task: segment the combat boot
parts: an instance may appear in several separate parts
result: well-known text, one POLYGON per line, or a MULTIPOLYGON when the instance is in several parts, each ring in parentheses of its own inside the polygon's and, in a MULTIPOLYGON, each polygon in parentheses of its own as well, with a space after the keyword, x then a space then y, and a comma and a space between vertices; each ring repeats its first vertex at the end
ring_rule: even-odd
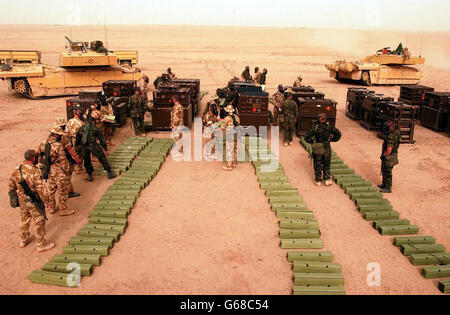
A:
POLYGON ((388 193, 392 193, 392 190, 389 188, 384 188, 379 190, 380 192, 388 194, 388 193))
POLYGON ((62 210, 60 209, 59 211, 59 215, 62 216, 70 216, 76 213, 75 212, 74 210, 70 210, 66 209, 62 210))
POLYGON ((53 243, 48 243, 50 244, 40 246, 39 244, 37 247, 37 251, 40 253, 53 249, 55 246, 55 244, 53 243))
POLYGON ((383 184, 379 185, 378 184, 378 188, 383 189, 385 188, 385 185, 383 184))
POLYGON ((234 169, 232 167, 228 166, 223 166, 222 169, 227 171, 231 171, 234 169))
POLYGON ((75 198, 80 196, 80 194, 75 192, 71 192, 68 194, 68 198, 75 198))
POLYGON ((20 241, 20 245, 19 243, 20 248, 22 248, 26 247, 26 245, 32 240, 29 238, 25 241, 20 241))
POLYGON ((94 181, 93 180, 93 176, 92 173, 88 173, 88 178, 86 179, 90 182, 94 181))
POLYGON ((324 182, 325 186, 331 186, 333 183, 331 179, 326 180, 324 182))
POLYGON ((289 146, 293 146, 293 142, 289 142, 289 146))
POLYGON ((321 186, 322 184, 322 182, 320 181, 315 181, 316 186, 321 186))
POLYGON ((114 172, 110 171, 108 171, 108 176, 107 174, 108 179, 112 179, 117 177, 117 176, 114 172))
POLYGON ((288 145, 287 141, 286 143, 285 141, 284 146, 287 147, 288 145))

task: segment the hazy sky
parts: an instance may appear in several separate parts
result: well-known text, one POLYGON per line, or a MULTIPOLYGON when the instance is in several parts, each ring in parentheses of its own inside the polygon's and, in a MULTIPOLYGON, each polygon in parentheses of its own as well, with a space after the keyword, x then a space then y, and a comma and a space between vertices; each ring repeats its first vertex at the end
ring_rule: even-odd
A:
POLYGON ((104 24, 105 18, 108 24, 168 24, 203 25, 269 26, 327 28, 387 29, 436 30, 450 31, 450 0, 316 0, 310 1, 292 0, 138 0, 24 0, 6 1, 2 0, 0 24, 56 24, 89 25, 104 24))

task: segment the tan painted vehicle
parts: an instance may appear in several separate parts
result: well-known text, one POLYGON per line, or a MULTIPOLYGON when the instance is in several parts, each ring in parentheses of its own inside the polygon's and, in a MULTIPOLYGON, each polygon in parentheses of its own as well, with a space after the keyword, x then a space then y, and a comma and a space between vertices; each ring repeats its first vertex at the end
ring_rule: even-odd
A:
POLYGON ((35 63, 40 63, 41 61, 41 55, 40 51, 24 50, 0 50, 0 64, 5 64, 9 63, 16 64, 21 64, 28 63, 26 64, 35 63))
POLYGON ((138 51, 127 51, 115 50, 110 52, 116 55, 118 59, 118 63, 122 65, 131 67, 138 64, 138 51))
POLYGON ((419 57, 411 57, 408 48, 403 48, 401 44, 395 51, 391 51, 388 47, 381 49, 374 55, 368 56, 360 61, 348 62, 344 60, 332 63, 325 66, 330 72, 330 76, 341 82, 359 81, 365 85, 369 86, 373 84, 382 85, 400 85, 417 84, 424 79, 425 75, 424 71, 410 66, 417 65, 423 65, 425 62, 425 58, 419 57))
POLYGON ((126 67, 119 65, 117 56, 106 49, 101 41, 94 41, 90 43, 84 42, 74 42, 66 37, 69 42, 68 49, 60 54, 60 66, 56 66, 39 63, 25 64, 20 64, 6 63, 0 64, 0 79, 9 81, 9 89, 29 98, 38 98, 76 95, 81 90, 97 89, 102 87, 103 82, 110 80, 136 80, 141 85, 144 75, 137 67, 126 67))

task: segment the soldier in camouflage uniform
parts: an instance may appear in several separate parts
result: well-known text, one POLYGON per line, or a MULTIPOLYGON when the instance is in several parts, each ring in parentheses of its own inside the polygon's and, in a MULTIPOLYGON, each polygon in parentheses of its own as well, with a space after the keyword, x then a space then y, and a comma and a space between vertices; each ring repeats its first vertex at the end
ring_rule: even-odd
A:
POLYGON ((317 186, 322 186, 322 179, 326 187, 332 185, 330 172, 331 162, 331 147, 330 142, 336 142, 340 140, 341 136, 341 132, 336 128, 327 122, 327 116, 323 113, 319 115, 319 120, 311 130, 307 134, 305 137, 306 142, 313 144, 323 144, 322 152, 313 151, 313 155, 315 178, 315 182, 317 186))
POLYGON ((44 158, 44 166, 42 174, 43 178, 47 179, 48 199, 48 211, 53 214, 59 209, 60 216, 68 216, 73 215, 76 211, 67 209, 67 203, 70 187, 70 174, 71 166, 66 154, 65 148, 62 142, 64 133, 61 127, 55 127, 49 131, 51 134, 46 142, 41 143, 37 151, 38 154, 44 158), (56 193, 59 188, 59 208, 56 207, 56 193))
MULTIPOLYGON (((237 136, 233 134, 233 140, 226 139, 226 165, 221 168, 227 171, 232 171, 236 167, 237 163, 238 145, 237 146, 238 141, 237 136)), ((228 114, 223 120, 221 128, 225 133, 229 127, 234 129, 240 125, 240 120, 238 116, 234 114, 234 108, 230 103, 225 109, 228 114)))
POLYGON ((245 69, 242 73, 241 76, 242 80, 247 81, 251 81, 252 79, 252 77, 250 73, 250 67, 248 66, 247 65, 245 69))
POLYGON ((207 141, 206 146, 206 151, 208 156, 210 157, 210 156, 215 154, 215 149, 214 142, 215 136, 213 128, 213 124, 218 122, 218 114, 219 116, 218 108, 217 104, 213 102, 209 104, 208 112, 204 115, 203 120, 204 128, 210 128, 209 130, 211 133, 211 138, 207 141))
POLYGON ((285 95, 286 100, 281 103, 281 114, 284 120, 283 126, 284 136, 284 145, 287 146, 289 145, 292 146, 293 136, 295 129, 295 124, 297 120, 298 116, 298 107, 296 103, 292 99, 292 91, 288 90, 285 95))
POLYGON ((294 87, 301 87, 303 86, 302 81, 303 79, 301 75, 300 75, 296 78, 298 79, 294 81, 293 86, 294 87))
POLYGON ((391 121, 389 121, 384 124, 383 129, 384 136, 385 136, 382 148, 381 162, 381 171, 383 179, 382 185, 377 186, 380 188, 380 192, 385 193, 392 193, 392 175, 393 167, 399 164, 398 157, 398 149, 400 145, 400 141, 401 137, 399 131, 394 128, 394 123, 391 121))
POLYGON ((165 74, 167 74, 170 81, 173 81, 176 77, 177 76, 173 73, 172 72, 171 68, 170 67, 167 69, 167 73, 165 74))
POLYGON ((113 128, 113 124, 109 122, 105 122, 103 116, 114 116, 114 112, 112 107, 111 104, 105 102, 102 106, 101 105, 100 112, 101 118, 100 127, 102 134, 107 142, 110 143, 112 140, 113 128))
POLYGON ((280 84, 276 93, 274 93, 271 99, 271 103, 274 105, 273 114, 273 125, 275 126, 279 126, 280 124, 279 120, 278 119, 279 113, 281 110, 281 103, 285 101, 284 90, 283 85, 280 84))
POLYGON ((56 128, 60 127, 63 131, 61 142, 62 143, 69 161, 70 162, 69 177, 68 182, 69 180, 69 193, 68 198, 75 198, 81 195, 78 193, 74 192, 73 185, 71 181, 72 176, 74 171, 74 167, 77 165, 81 165, 81 160, 75 151, 74 146, 72 143, 72 140, 70 136, 67 128, 67 124, 64 118, 57 118, 56 123, 55 121, 54 127, 56 128))
POLYGON ((118 176, 112 172, 112 170, 109 162, 106 156, 108 153, 107 143, 103 137, 100 130, 96 125, 100 117, 98 113, 92 113, 89 118, 89 122, 80 128, 77 134, 76 143, 77 146, 82 146, 84 154, 84 164, 86 171, 88 175, 88 181, 93 181, 93 177, 92 174, 94 170, 91 160, 91 154, 93 154, 99 161, 108 174, 108 178, 112 179, 118 176), (106 154, 105 156, 104 150, 106 154))
MULTIPOLYGON (((69 136, 70 142, 71 144, 75 149, 80 158, 80 165, 75 165, 75 172, 80 173, 82 172, 82 151, 81 147, 77 147, 75 146, 76 140, 76 136, 79 130, 84 124, 84 123, 81 119, 82 112, 79 106, 79 104, 74 110, 74 117, 67 122, 66 130, 69 136)), ((70 194, 69 197, 70 199, 70 194)))
POLYGON ((147 102, 145 98, 141 94, 140 90, 136 88, 135 94, 129 100, 130 117, 132 118, 135 135, 138 136, 145 132, 144 121, 145 116, 145 112, 148 110, 147 106, 147 102))
POLYGON ((11 205, 20 207, 20 240, 19 247, 24 248, 30 241, 30 234, 29 229, 31 221, 34 221, 35 237, 38 252, 42 252, 47 251, 55 247, 55 244, 51 243, 46 244, 45 235, 45 217, 36 207, 25 193, 23 188, 19 183, 23 180, 26 182, 30 189, 36 193, 43 202, 47 201, 47 197, 45 193, 44 184, 41 179, 41 175, 40 171, 36 166, 38 157, 36 152, 33 150, 27 150, 25 153, 25 162, 16 168, 9 179, 9 194, 11 201, 11 205), (18 200, 18 206, 16 203, 18 200))
MULTIPOLYGON (((174 105, 173 106, 171 113, 171 121, 170 126, 172 130, 172 134, 177 128, 183 127, 184 125, 184 107, 182 106, 177 98, 173 98, 170 102, 174 105)), ((177 153, 174 155, 178 156, 181 155, 183 151, 182 142, 182 134, 181 131, 178 135, 174 136, 175 145, 174 143, 174 145, 177 153)))
POLYGON ((254 77, 254 82, 257 84, 259 84, 259 81, 261 77, 261 72, 259 71, 259 67, 255 67, 254 72, 255 72, 254 77))

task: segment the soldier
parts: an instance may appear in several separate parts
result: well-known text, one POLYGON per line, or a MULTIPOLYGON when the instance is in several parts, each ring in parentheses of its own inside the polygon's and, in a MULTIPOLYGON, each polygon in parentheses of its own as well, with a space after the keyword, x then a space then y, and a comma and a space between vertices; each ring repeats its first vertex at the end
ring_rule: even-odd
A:
POLYGON ((171 68, 169 67, 167 70, 167 74, 170 81, 173 81, 176 77, 177 76, 173 73, 172 72, 171 68))
POLYGON ((112 140, 113 126, 111 122, 106 121, 104 116, 114 116, 114 112, 112 107, 110 103, 104 102, 106 103, 102 103, 102 105, 100 109, 100 113, 101 117, 100 127, 102 134, 107 142, 110 143, 112 140))
POLYGON ((252 79, 252 77, 250 73, 250 67, 248 66, 247 65, 245 69, 242 73, 241 76, 242 80, 247 81, 251 81, 252 79))
POLYGON ((68 216, 73 215, 76 211, 67 209, 67 202, 70 189, 70 174, 71 166, 66 154, 64 144, 62 143, 64 133, 61 127, 55 127, 50 130, 50 135, 47 141, 42 143, 39 147, 37 152, 44 158, 44 166, 42 174, 42 177, 47 180, 48 198, 48 211, 52 214, 59 210, 60 216, 68 216), (56 207, 56 192, 59 188, 59 208, 56 207))
MULTIPOLYGON (((171 99, 171 103, 173 107, 171 113, 171 122, 170 127, 174 133, 175 129, 180 128, 184 126, 184 108, 176 97, 175 97, 171 99)), ((177 153, 174 155, 178 156, 181 155, 183 151, 182 142, 182 133, 180 132, 179 134, 174 137, 175 143, 175 148, 177 149, 177 153)))
MULTIPOLYGON (((68 134, 70 141, 71 145, 75 148, 75 150, 80 158, 80 165, 75 165, 75 171, 79 174, 82 170, 82 152, 81 147, 77 147, 75 146, 76 140, 76 136, 79 130, 84 124, 80 117, 82 113, 81 109, 79 105, 77 105, 77 106, 74 110, 74 117, 67 122, 66 130, 68 134)), ((69 193, 69 197, 70 199, 70 195, 69 193)))
POLYGON ((331 148, 330 141, 335 142, 339 141, 341 137, 341 133, 339 130, 328 123, 326 114, 322 113, 319 116, 319 120, 315 125, 308 133, 305 137, 305 140, 309 143, 313 145, 313 153, 315 177, 315 182, 317 186, 322 186, 322 178, 326 187, 333 184, 332 183, 330 175, 331 157, 331 148))
POLYGON ((108 152, 107 144, 102 135, 100 129, 96 126, 96 122, 100 119, 99 113, 92 113, 89 118, 88 122, 83 126, 79 130, 77 134, 76 143, 77 146, 82 146, 84 154, 84 164, 86 171, 88 175, 88 181, 93 181, 93 177, 92 174, 94 170, 91 160, 91 153, 97 158, 107 172, 108 174, 108 179, 112 179, 118 176, 112 172, 110 164, 106 156, 110 152, 108 152), (106 153, 106 155, 103 151, 103 149, 106 153))
POLYGON ((260 76, 258 81, 256 82, 260 85, 261 85, 263 91, 265 91, 266 86, 267 72, 268 72, 267 69, 263 69, 263 73, 260 76))
POLYGON ((284 93, 284 89, 283 85, 280 84, 276 93, 274 93, 270 101, 274 105, 273 116, 273 125, 280 125, 280 123, 278 119, 279 114, 281 110, 281 104, 285 99, 284 93))
POLYGON ((302 81, 303 79, 301 75, 299 75, 295 81, 293 85, 293 87, 302 87, 303 85, 302 86, 302 81))
MULTIPOLYGON (((221 168, 227 171, 232 171, 236 167, 237 159, 238 148, 237 143, 237 136, 233 135, 233 142, 229 139, 226 140, 226 165, 221 168)), ((229 128, 235 128, 239 126, 240 120, 238 116, 234 114, 234 107, 230 104, 224 110, 229 114, 223 120, 221 127, 222 130, 225 131, 229 128)))
POLYGON ((54 125, 55 128, 61 128, 63 131, 61 142, 63 145, 67 158, 68 158, 70 167, 69 172, 69 191, 68 198, 75 198, 81 195, 78 193, 74 192, 73 185, 71 181, 72 175, 73 174, 75 165, 81 165, 81 161, 72 144, 72 140, 67 129, 67 124, 64 118, 57 118, 57 119, 54 125))
POLYGON ((144 98, 148 100, 148 93, 150 90, 149 86, 148 88, 149 80, 148 76, 144 76, 143 80, 142 89, 142 94, 144 98))
POLYGON ((38 158, 38 154, 33 150, 27 150, 25 153, 25 162, 16 168, 9 179, 9 194, 11 202, 11 206, 16 207, 20 207, 20 248, 24 248, 30 241, 30 234, 29 229, 31 221, 34 221, 35 236, 38 252, 42 252, 47 251, 55 247, 55 243, 50 243, 46 244, 45 235, 45 206, 42 202, 47 200, 45 193, 44 185, 41 179, 41 175, 40 171, 36 166, 38 158))
POLYGON ((206 128, 211 127, 210 132, 211 130, 211 137, 206 144, 208 157, 215 154, 215 147, 213 146, 214 138, 215 140, 215 135, 212 129, 213 124, 218 122, 218 118, 219 113, 217 104, 211 101, 208 107, 208 112, 204 115, 203 120, 204 128, 206 128))
POLYGON ((148 109, 147 107, 147 103, 145 99, 141 94, 140 90, 136 88, 135 93, 129 100, 130 115, 132 119, 135 135, 138 136, 145 132, 144 123, 145 113, 148 109))
POLYGON ((259 71, 259 67, 255 67, 254 72, 255 72, 254 77, 254 79, 255 83, 259 84, 259 81, 261 76, 261 72, 259 71))
POLYGON ((292 147, 293 135, 295 128, 295 124, 298 118, 298 107, 296 103, 292 99, 292 92, 293 91, 289 90, 285 92, 285 98, 286 100, 281 103, 281 114, 284 120, 283 126, 284 136, 284 145, 286 146, 290 145, 292 147))
POLYGON ((388 121, 383 125, 384 140, 382 148, 381 162, 381 171, 383 179, 382 185, 377 186, 380 188, 380 192, 385 193, 392 193, 392 175, 393 167, 399 164, 398 157, 398 149, 400 145, 400 141, 401 137, 399 131, 394 128, 394 124, 392 121, 388 121))

